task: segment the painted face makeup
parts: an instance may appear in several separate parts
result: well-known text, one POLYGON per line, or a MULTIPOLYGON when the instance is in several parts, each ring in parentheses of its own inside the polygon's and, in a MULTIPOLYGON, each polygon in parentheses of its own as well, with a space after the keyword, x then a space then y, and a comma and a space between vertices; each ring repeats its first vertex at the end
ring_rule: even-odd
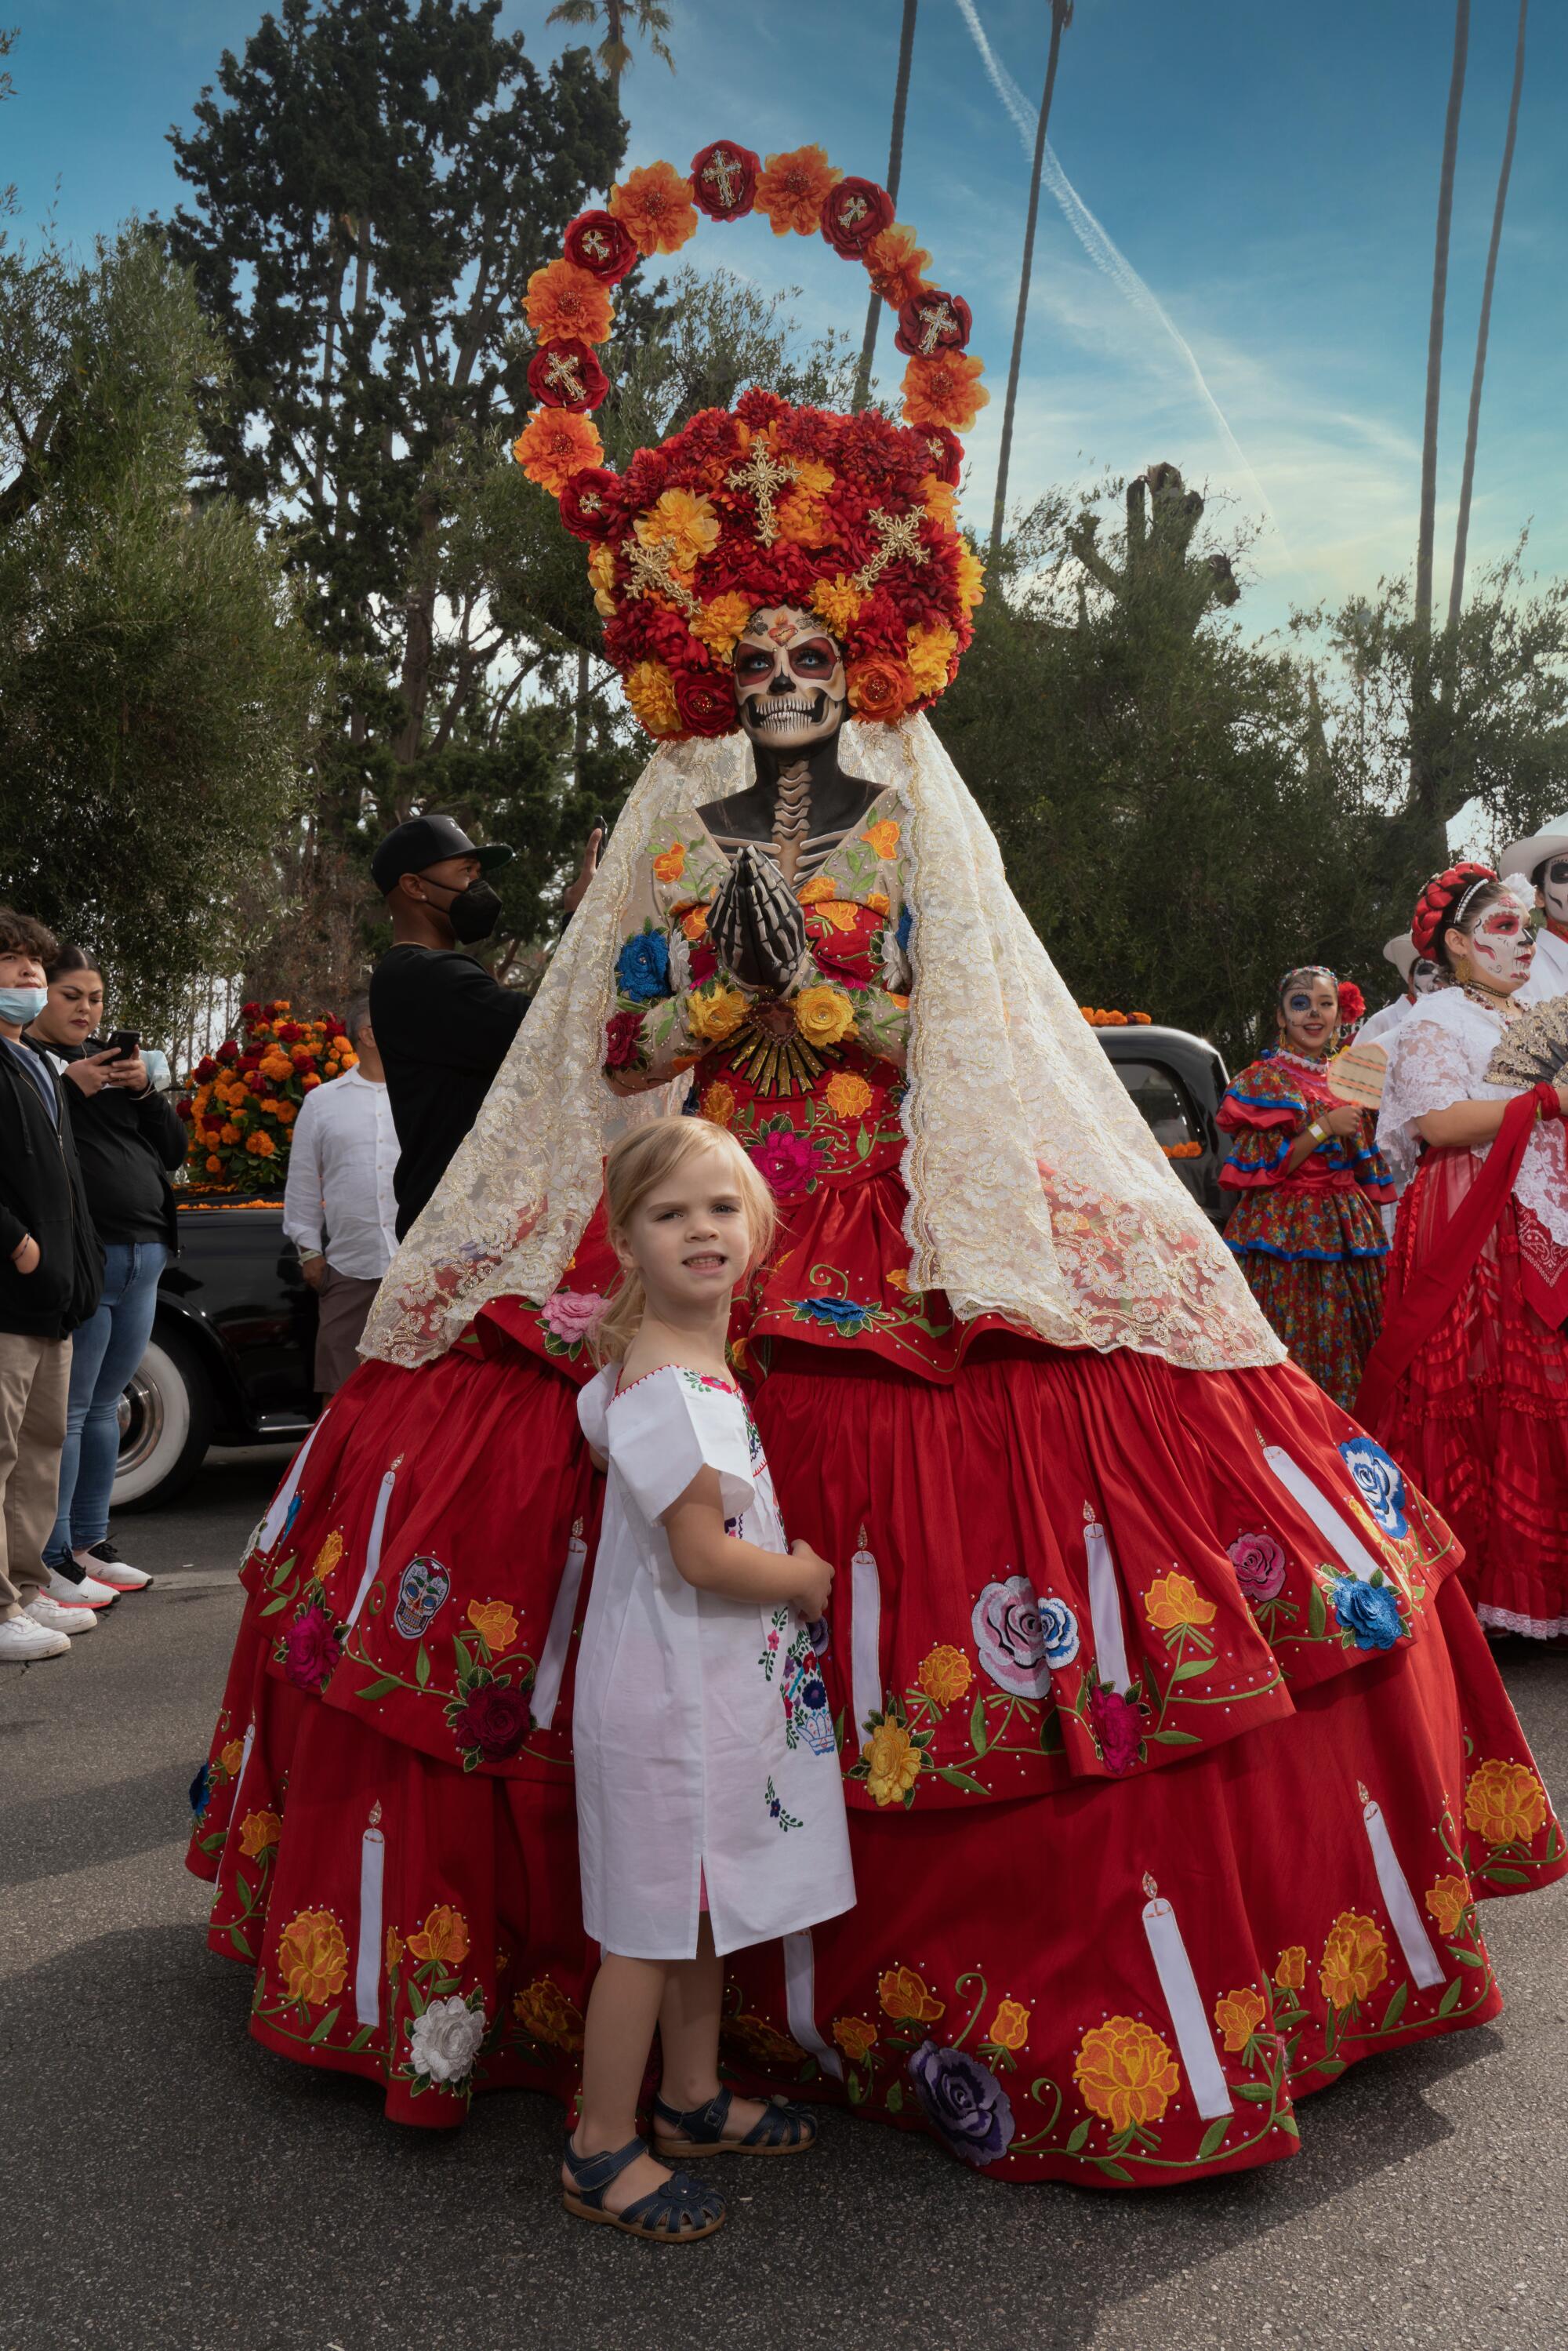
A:
POLYGON ((808 750, 837 731, 847 710, 847 684, 842 651, 814 615, 785 607, 756 612, 735 647, 734 674, 737 708, 743 730, 754 744, 797 752, 808 750))
POLYGON ((1554 857, 1547 863, 1538 892, 1538 898, 1551 921, 1568 928, 1568 857, 1554 857))
POLYGON ((1485 987, 1496 993, 1511 994, 1528 976, 1533 957, 1534 946, 1523 910, 1511 902, 1500 902, 1488 906, 1479 917, 1468 941, 1473 977, 1485 987))
POLYGON ((1437 984, 1439 974, 1437 964, 1424 956, 1417 956, 1412 966, 1410 975, 1410 991, 1416 998, 1430 994, 1437 984))
POLYGON ((1288 1049, 1309 1058, 1320 1058, 1326 1052, 1338 1024, 1338 993, 1334 983, 1327 977, 1311 978, 1304 976, 1291 980, 1281 1001, 1281 1018, 1284 1042, 1288 1049))

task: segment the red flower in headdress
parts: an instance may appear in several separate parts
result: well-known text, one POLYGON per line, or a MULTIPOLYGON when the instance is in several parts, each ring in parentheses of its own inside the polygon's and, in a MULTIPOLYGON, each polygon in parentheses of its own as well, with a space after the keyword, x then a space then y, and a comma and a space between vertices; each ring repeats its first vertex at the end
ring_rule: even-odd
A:
POLYGON ((587 466, 570 475, 559 495, 559 515, 566 528, 577 538, 597 543, 612 536, 623 518, 622 481, 612 470, 601 466, 587 466))
POLYGON ((549 342, 538 349, 529 365, 527 378, 531 393, 541 404, 579 413, 596 408, 603 401, 610 381, 591 346, 578 338, 566 338, 549 342))
POLYGON ((731 141, 718 141, 702 149, 692 160, 689 175, 693 203, 709 218, 727 221, 743 216, 753 209, 761 162, 757 153, 731 141))
POLYGON ((970 306, 961 298, 936 287, 924 287, 899 309, 895 349, 912 357, 932 358, 939 350, 962 349, 967 346, 972 324, 970 306))
POLYGON ((1445 870, 1427 883, 1416 903, 1410 927, 1411 939, 1420 955, 1428 956, 1439 933, 1451 918, 1452 910, 1479 881, 1495 881, 1496 875, 1490 866, 1467 860, 1445 870))
POLYGON ((637 247, 622 222, 611 212, 597 209, 585 212, 570 225, 563 238, 564 255, 569 261, 607 285, 618 283, 632 269, 639 257, 637 247))
POLYGON ((1359 1022, 1365 1014, 1365 999, 1362 989, 1354 981, 1343 980, 1338 983, 1338 1009, 1341 1025, 1347 1027, 1359 1022))
POLYGON ((866 179, 851 176, 835 184, 822 210, 821 234, 836 254, 847 259, 862 259, 870 242, 894 224, 894 202, 885 190, 866 179))

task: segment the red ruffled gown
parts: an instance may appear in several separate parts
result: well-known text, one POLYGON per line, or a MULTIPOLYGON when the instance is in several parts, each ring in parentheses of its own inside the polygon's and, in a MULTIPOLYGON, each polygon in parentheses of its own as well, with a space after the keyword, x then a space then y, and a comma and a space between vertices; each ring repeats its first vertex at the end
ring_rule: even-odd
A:
POLYGON ((1264 1053, 1231 1081, 1216 1120, 1232 1142, 1218 1181, 1239 1196, 1223 1234, 1265 1316, 1308 1376, 1347 1410, 1354 1405, 1365 1361, 1381 1327, 1387 1239, 1379 1210, 1396 1197, 1367 1113, 1355 1138, 1330 1137, 1288 1174, 1282 1172, 1293 1140, 1318 1113, 1336 1106, 1323 1065, 1282 1049, 1264 1053))
MULTIPOLYGON (((1138 1353, 1055 1351, 995 1323, 956 1327, 944 1297, 910 1289, 899 1164, 903 811, 891 793, 802 893, 823 982, 800 1019, 813 1047, 783 1092, 710 962, 692 878, 713 848, 699 830, 654 842, 624 946, 609 1059, 654 1071, 690 1061, 699 1113, 728 1123, 770 1172, 784 1216, 780 1247, 736 1315, 739 1352, 787 1519, 840 1567, 814 1657, 839 1730, 859 1900, 844 1918, 738 1955, 726 1985, 726 2055, 736 2077, 931 2132, 957 2158, 1007 2179, 1152 2185, 1270 2161, 1296 2147, 1295 2101, 1370 2053, 1489 2019, 1500 2005, 1474 1902, 1561 1876, 1564 1843, 1472 1613, 1454 1587, 1455 1545, 1389 1459, 1292 1366, 1199 1374, 1138 1353)), ((609 1258, 595 1223, 551 1300, 492 1303, 448 1355, 418 1372, 370 1363, 340 1393, 298 1458, 244 1563, 248 1605, 215 1738, 191 1865, 217 1881, 210 1943, 255 1969, 253 2032, 287 2056, 380 2080, 395 2119, 450 2126, 475 2088, 523 2085, 572 2096, 591 1959, 580 1929, 570 1750, 572 1668, 600 1499, 573 1407, 609 1258)))

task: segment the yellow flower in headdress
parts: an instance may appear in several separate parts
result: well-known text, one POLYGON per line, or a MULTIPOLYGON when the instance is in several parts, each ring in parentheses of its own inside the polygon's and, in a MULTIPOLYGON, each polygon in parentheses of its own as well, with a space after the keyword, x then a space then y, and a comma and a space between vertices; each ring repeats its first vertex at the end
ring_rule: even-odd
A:
POLYGON ((663 492, 651 509, 635 520, 636 536, 644 546, 668 545, 680 569, 690 571, 699 559, 712 552, 721 533, 718 517, 706 495, 673 487, 663 492))
POLYGON ((810 549, 821 546, 831 536, 831 526, 818 499, 809 495, 790 493, 775 510, 779 537, 785 541, 810 549))
POLYGON ((839 636, 845 636, 857 619, 865 601, 863 594, 841 573, 831 580, 821 578, 813 582, 811 606, 839 636))
POLYGON ((907 665, 920 696, 939 694, 946 686, 950 665, 958 650, 955 631, 939 622, 916 624, 907 633, 907 665))
POLYGON ((956 559, 956 587, 959 599, 967 612, 984 600, 984 568, 979 559, 967 544, 961 544, 956 559))
POLYGON ((737 590, 728 590, 715 597, 705 606, 701 617, 692 620, 692 632, 723 660, 728 660, 755 608, 755 599, 737 590))
POLYGON ((956 488, 935 474, 929 474, 921 481, 920 493, 928 513, 939 522, 950 528, 956 528, 956 488))
POLYGON ((664 664, 655 661, 644 661, 635 664, 626 676, 624 689, 634 716, 646 733, 657 738, 677 733, 680 722, 673 676, 664 664))
POLYGON ((600 618, 612 618, 618 609, 613 593, 615 576, 615 555, 613 548, 606 542, 592 549, 588 560, 588 576, 594 591, 594 603, 600 618))

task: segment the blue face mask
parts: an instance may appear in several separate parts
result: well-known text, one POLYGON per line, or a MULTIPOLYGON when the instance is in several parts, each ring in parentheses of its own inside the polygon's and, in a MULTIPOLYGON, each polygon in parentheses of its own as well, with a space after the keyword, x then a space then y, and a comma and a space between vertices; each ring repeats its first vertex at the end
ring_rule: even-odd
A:
POLYGON ((0 1021, 26 1027, 40 1017, 47 1002, 47 989, 36 987, 0 987, 0 1021))

